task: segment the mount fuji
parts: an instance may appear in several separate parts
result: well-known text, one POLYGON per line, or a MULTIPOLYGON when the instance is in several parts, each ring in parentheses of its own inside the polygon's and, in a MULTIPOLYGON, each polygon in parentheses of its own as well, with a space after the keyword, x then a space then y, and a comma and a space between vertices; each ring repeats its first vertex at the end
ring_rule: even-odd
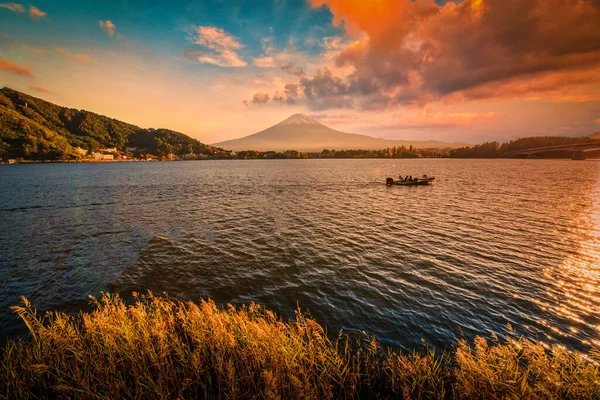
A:
POLYGON ((463 143, 447 143, 436 141, 421 141, 391 140, 371 137, 364 135, 344 133, 330 128, 314 120, 303 114, 294 114, 283 121, 260 132, 241 138, 215 143, 214 146, 236 151, 246 150, 269 151, 277 151, 294 150, 306 152, 320 152, 324 149, 334 149, 338 150, 347 149, 378 150, 390 147, 403 145, 407 147, 411 145, 420 149, 432 149, 455 148, 467 146, 463 143))

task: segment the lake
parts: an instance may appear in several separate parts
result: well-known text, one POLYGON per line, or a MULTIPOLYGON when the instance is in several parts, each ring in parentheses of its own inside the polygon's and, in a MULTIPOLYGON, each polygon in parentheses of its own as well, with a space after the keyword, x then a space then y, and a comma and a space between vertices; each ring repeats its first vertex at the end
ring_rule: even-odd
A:
POLYGON ((365 160, 273 160, 14 165, 0 166, 0 337, 23 334, 23 325, 9 310, 23 294, 40 310, 76 311, 87 306, 87 296, 109 290, 125 294, 148 289, 182 299, 212 298, 219 303, 241 304, 255 301, 289 319, 298 305, 307 310, 335 336, 340 329, 352 334, 362 331, 372 334, 386 345, 408 349, 419 347, 422 341, 439 349, 453 345, 459 337, 509 333, 509 323, 517 333, 582 352, 600 343, 600 162, 561 160, 468 160, 434 159, 398 160, 373 159, 365 160), (385 177, 422 174, 436 177, 435 185, 422 187, 385 187, 385 177))

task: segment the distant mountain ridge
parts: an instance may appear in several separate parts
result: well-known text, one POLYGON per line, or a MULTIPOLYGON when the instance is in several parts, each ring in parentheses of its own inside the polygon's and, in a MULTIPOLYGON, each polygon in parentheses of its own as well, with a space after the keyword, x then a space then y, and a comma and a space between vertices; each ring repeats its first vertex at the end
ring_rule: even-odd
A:
POLYGON ((294 150, 306 152, 320 152, 324 149, 348 149, 379 150, 387 147, 412 146, 421 149, 431 149, 458 148, 468 146, 464 143, 447 143, 436 141, 422 141, 392 140, 372 137, 364 135, 346 133, 332 129, 318 122, 303 114, 294 114, 285 120, 260 132, 242 138, 224 141, 213 145, 230 150, 239 151, 243 150, 274 151, 294 150))
POLYGON ((146 129, 111 118, 88 111, 63 107, 6 87, 0 90, 0 157, 51 160, 63 157, 77 157, 77 147, 87 150, 97 150, 103 148, 113 148, 122 149, 126 146, 144 148, 151 154, 158 155, 195 153, 196 154, 209 154, 213 152, 213 148, 181 133, 165 129, 146 129))
POLYGON ((588 137, 592 139, 600 139, 600 132, 597 132, 589 136, 588 137))

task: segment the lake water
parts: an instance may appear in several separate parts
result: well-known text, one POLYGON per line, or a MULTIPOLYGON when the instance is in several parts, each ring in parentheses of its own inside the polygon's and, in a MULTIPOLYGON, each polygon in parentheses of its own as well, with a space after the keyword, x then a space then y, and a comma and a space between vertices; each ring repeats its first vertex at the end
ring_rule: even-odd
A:
POLYGON ((335 335, 340 328, 350 333, 366 331, 388 345, 413 349, 423 340, 436 348, 450 347, 457 337, 506 333, 510 323, 519 334, 582 351, 600 342, 600 163, 595 161, 543 160, 372 160, 271 160, 134 163, 16 165, 0 166, 0 337, 22 333, 22 325, 9 310, 24 294, 41 310, 75 311, 87 305, 87 296, 108 290, 125 292, 150 290, 183 299, 213 298, 220 303, 258 302, 288 318, 298 305, 308 310, 335 335), (435 185, 423 187, 385 187, 385 177, 425 173, 436 177, 435 185))

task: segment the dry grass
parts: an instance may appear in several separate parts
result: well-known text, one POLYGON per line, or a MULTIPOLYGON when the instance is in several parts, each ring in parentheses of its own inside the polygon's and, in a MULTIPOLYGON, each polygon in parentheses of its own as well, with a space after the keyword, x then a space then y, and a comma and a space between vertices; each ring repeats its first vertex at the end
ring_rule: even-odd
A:
POLYGON ((219 308, 211 301, 185 303, 149 294, 140 297, 129 307, 117 296, 105 294, 95 302, 95 311, 72 317, 59 313, 38 316, 34 308, 23 298, 24 307, 13 307, 29 328, 31 335, 28 339, 8 342, 3 351, 0 369, 0 398, 98 398, 107 399, 130 398, 153 399, 216 398, 224 399, 249 398, 283 399, 360 398, 550 398, 600 398, 600 372, 594 361, 599 354, 590 354, 590 361, 558 347, 548 350, 523 338, 490 343, 478 337, 472 346, 461 340, 453 352, 436 355, 433 351, 406 353, 384 349, 371 337, 356 342, 341 336, 334 340, 329 339, 321 326, 305 314, 297 312, 295 322, 283 322, 272 313, 254 304, 239 308, 219 308))

